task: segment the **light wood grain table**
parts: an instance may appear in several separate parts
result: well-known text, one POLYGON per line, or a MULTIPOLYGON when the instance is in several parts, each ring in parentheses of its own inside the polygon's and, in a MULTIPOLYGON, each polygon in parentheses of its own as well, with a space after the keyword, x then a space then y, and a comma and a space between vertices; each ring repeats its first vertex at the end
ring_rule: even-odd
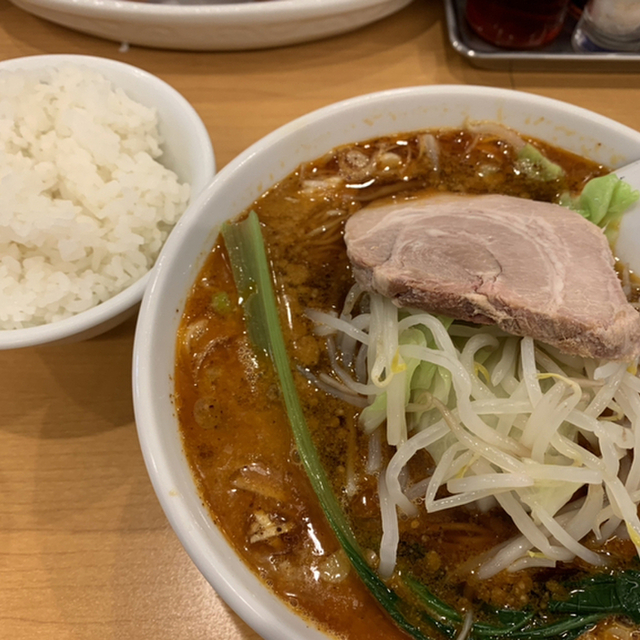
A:
MULTIPOLYGON (((0 640, 150 640, 246 640, 258 638, 216 595, 190 561, 167 522, 153 492, 139 448, 133 414, 130 371, 135 319, 99 338, 78 344, 0 352, 0 640)), ((133 64, 161 77, 184 95, 204 119, 214 145, 218 167, 222 167, 253 142, 291 119, 340 99, 379 90, 417 84, 476 84, 515 88, 566 100, 640 129, 640 80, 637 74, 611 70, 594 72, 565 68, 530 71, 473 69, 447 42, 443 8, 438 0, 418 0, 396 15, 347 35, 303 45, 266 51, 193 53, 137 48, 121 51, 119 44, 77 33, 27 14, 4 0, 0 0, 0 59, 37 54, 68 53, 99 55, 133 64)))

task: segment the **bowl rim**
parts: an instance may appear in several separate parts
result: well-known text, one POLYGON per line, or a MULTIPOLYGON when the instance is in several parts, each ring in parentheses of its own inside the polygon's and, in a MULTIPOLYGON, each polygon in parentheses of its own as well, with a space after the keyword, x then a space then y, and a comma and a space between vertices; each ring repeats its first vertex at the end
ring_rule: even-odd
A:
MULTIPOLYGON (((143 298, 134 341, 132 380, 136 424, 142 452, 154 490, 168 519, 186 551, 205 578, 232 609, 266 640, 293 640, 298 637, 289 628, 273 630, 273 594, 263 584, 261 593, 271 595, 264 604, 245 584, 234 583, 235 579, 218 571, 212 559, 201 556, 212 552, 200 517, 188 511, 181 496, 175 496, 177 480, 174 466, 184 463, 184 453, 164 449, 162 439, 166 434, 159 431, 159 403, 166 399, 153 385, 153 377, 159 375, 157 355, 154 351, 154 341, 159 341, 153 319, 161 313, 163 291, 172 275, 183 238, 195 227, 213 199, 224 190, 246 166, 259 160, 276 143, 293 136, 301 130, 345 112, 351 116, 363 106, 392 100, 394 104, 407 96, 434 94, 445 100, 449 97, 478 98, 480 93, 489 98, 510 100, 514 109, 525 100, 532 110, 538 105, 555 111, 559 114, 582 118, 632 141, 633 150, 640 156, 640 133, 612 119, 589 110, 563 101, 518 90, 484 86, 451 84, 447 85, 426 85, 389 89, 350 98, 319 108, 280 127, 254 143, 224 167, 177 225, 164 247, 143 298)), ((203 258, 193 250, 188 258, 193 265, 203 258)), ((183 303, 193 279, 181 290, 183 303)), ((180 431, 173 411, 173 430, 180 431)), ((226 556, 236 554, 227 543, 226 556)), ((216 559, 225 565, 230 560, 226 557, 216 559)), ((198 492, 192 478, 191 494, 198 492)), ((236 558, 247 572, 252 572, 240 559, 236 558)), ((321 631, 319 635, 304 637, 327 638, 321 631)), ((399 126, 397 132, 410 131, 405 127, 399 126)), ((173 360, 168 379, 173 378, 173 360)), ((209 528, 217 529, 210 517, 209 528)), ((175 354, 175 334, 172 349, 175 354)))
POLYGON ((246 21, 252 22, 259 18, 266 23, 301 18, 311 20, 343 13, 350 13, 371 7, 402 2, 407 5, 414 0, 274 0, 267 2, 225 2, 217 4, 158 4, 127 0, 89 0, 80 2, 76 0, 28 0, 30 5, 69 11, 82 15, 98 17, 106 17, 117 13, 131 20, 147 20, 152 17, 166 17, 178 20, 182 18, 191 19, 198 17, 206 19, 214 18, 222 24, 241 24, 246 21))
MULTIPOLYGON (((130 64, 103 57, 79 54, 43 54, 8 59, 0 62, 0 71, 35 70, 53 67, 65 64, 82 65, 104 74, 109 79, 109 72, 126 74, 150 86, 165 99, 170 98, 186 116, 189 125, 194 131, 202 166, 201 176, 193 186, 189 206, 193 202, 216 173, 216 165, 214 151, 207 129, 197 112, 182 94, 165 81, 149 72, 130 64)), ((76 335, 86 332, 108 320, 126 314, 128 310, 140 303, 151 276, 152 268, 127 288, 95 306, 69 317, 47 324, 24 328, 0 330, 0 350, 27 347, 69 339, 76 335)), ((113 81, 114 86, 118 86, 117 82, 113 81)))

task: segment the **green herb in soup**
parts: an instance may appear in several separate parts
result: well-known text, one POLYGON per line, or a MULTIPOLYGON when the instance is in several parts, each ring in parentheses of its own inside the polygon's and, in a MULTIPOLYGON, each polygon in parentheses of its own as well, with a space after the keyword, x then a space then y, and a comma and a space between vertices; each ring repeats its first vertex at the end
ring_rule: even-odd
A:
MULTIPOLYGON (((459 130, 426 131, 345 146, 299 168, 255 202, 247 222, 226 227, 227 249, 221 241, 214 247, 189 296, 178 338, 175 396, 186 452, 203 498, 216 522, 241 556, 275 593, 329 634, 347 638, 468 637, 612 637, 636 623, 637 553, 633 538, 635 466, 625 438, 634 438, 630 419, 640 388, 628 364, 589 362, 495 330, 397 309, 382 297, 355 287, 343 239, 344 222, 369 203, 384 198, 399 202, 436 193, 494 193, 549 202, 575 201, 587 182, 608 172, 587 160, 497 126, 482 124, 459 130), (595 475, 562 465, 550 497, 547 480, 519 481, 538 490, 535 506, 522 501, 523 486, 509 485, 500 469, 499 447, 485 455, 460 419, 462 401, 453 364, 443 356, 447 343, 454 353, 467 354, 474 385, 469 407, 503 440, 525 430, 518 413, 524 403, 513 383, 547 399, 550 418, 577 410, 580 402, 599 409, 587 422, 610 425, 612 440, 583 428, 580 433, 561 417, 555 433, 569 451, 620 468, 618 480, 604 473, 600 486, 595 475), (633 507, 606 510, 608 501, 626 481, 633 507), (373 333, 371 319, 376 313, 399 328, 373 333), (398 465, 397 455, 416 438, 425 440, 398 465), (618 375, 628 386, 605 397, 615 384, 601 381, 618 375), (385 361, 371 356, 371 340, 391 356, 385 361), (600 517, 597 527, 577 527, 588 513, 600 517), (468 482, 471 475, 482 480, 481 493, 468 482), (492 411, 489 392, 501 400, 492 411), (546 516, 568 531, 566 537, 546 516), (375 380, 381 392, 370 392, 375 380), (256 261, 264 245, 264 260, 256 261)), ((542 456, 561 455, 536 445, 542 456)))

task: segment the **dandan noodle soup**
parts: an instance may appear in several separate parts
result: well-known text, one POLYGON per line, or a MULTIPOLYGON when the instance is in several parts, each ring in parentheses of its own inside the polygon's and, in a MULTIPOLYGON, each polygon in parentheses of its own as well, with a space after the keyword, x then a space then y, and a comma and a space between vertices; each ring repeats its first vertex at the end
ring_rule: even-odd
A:
MULTIPOLYGON (((524 140, 516 133, 491 125, 476 125, 465 129, 424 131, 340 147, 313 162, 306 163, 259 198, 251 207, 259 216, 272 270, 281 322, 305 416, 332 486, 371 565, 379 567, 382 534, 379 475, 394 453, 379 435, 383 426, 363 426, 361 416, 367 399, 346 386, 339 373, 357 375, 358 357, 336 353, 346 342, 319 330, 310 309, 339 316, 354 285, 342 235, 345 220, 368 203, 383 198, 403 199, 430 192, 498 193, 553 202, 566 192, 578 193, 589 179, 608 173, 605 167, 536 140, 526 140, 563 171, 561 176, 544 177, 536 163, 518 156, 524 140)), ((175 373, 175 399, 185 451, 204 502, 236 551, 275 593, 329 634, 347 638, 402 638, 408 636, 397 628, 359 580, 329 526, 298 458, 275 375, 268 362, 255 352, 246 334, 243 311, 223 242, 217 242, 190 292, 179 331, 175 373)), ((552 564, 482 573, 481 564, 521 533, 505 510, 491 503, 426 512, 421 484, 434 472, 435 460, 424 448, 408 460, 402 479, 419 508, 398 518, 399 543, 390 581, 409 570, 437 596, 463 614, 470 611, 481 621, 488 610, 533 610, 544 613, 550 600, 564 596, 570 581, 603 570, 581 559, 562 556, 552 564)), ((605 555, 607 572, 633 567, 638 554, 633 543, 616 528, 602 545, 591 532, 580 538, 585 549, 605 555)), ((578 508, 587 501, 586 489, 575 489, 578 508)), ((620 620, 601 623, 598 633, 603 634, 620 620)), ((546 352, 546 357, 562 366, 562 358, 546 352)), ((439 488, 437 498, 447 497, 446 487, 439 488)), ((525 553, 534 558, 540 551, 532 548, 525 553)), ((357 301, 367 313, 367 300, 357 301)), ((482 365, 475 371, 481 380, 482 365)))

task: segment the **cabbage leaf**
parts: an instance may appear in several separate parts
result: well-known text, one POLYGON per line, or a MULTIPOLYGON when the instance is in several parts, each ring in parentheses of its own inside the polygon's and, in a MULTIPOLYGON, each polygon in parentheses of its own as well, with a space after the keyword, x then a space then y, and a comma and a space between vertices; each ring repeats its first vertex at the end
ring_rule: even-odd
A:
POLYGON ((568 207, 579 213, 588 220, 605 229, 618 222, 626 210, 640 198, 640 193, 629 184, 613 173, 591 179, 584 187, 580 195, 576 198, 564 193, 560 200, 560 204, 568 207))
POLYGON ((551 161, 542 154, 536 147, 529 143, 527 143, 519 150, 516 161, 516 165, 517 169, 529 177, 535 179, 543 181, 549 181, 561 178, 565 173, 561 166, 551 161))

